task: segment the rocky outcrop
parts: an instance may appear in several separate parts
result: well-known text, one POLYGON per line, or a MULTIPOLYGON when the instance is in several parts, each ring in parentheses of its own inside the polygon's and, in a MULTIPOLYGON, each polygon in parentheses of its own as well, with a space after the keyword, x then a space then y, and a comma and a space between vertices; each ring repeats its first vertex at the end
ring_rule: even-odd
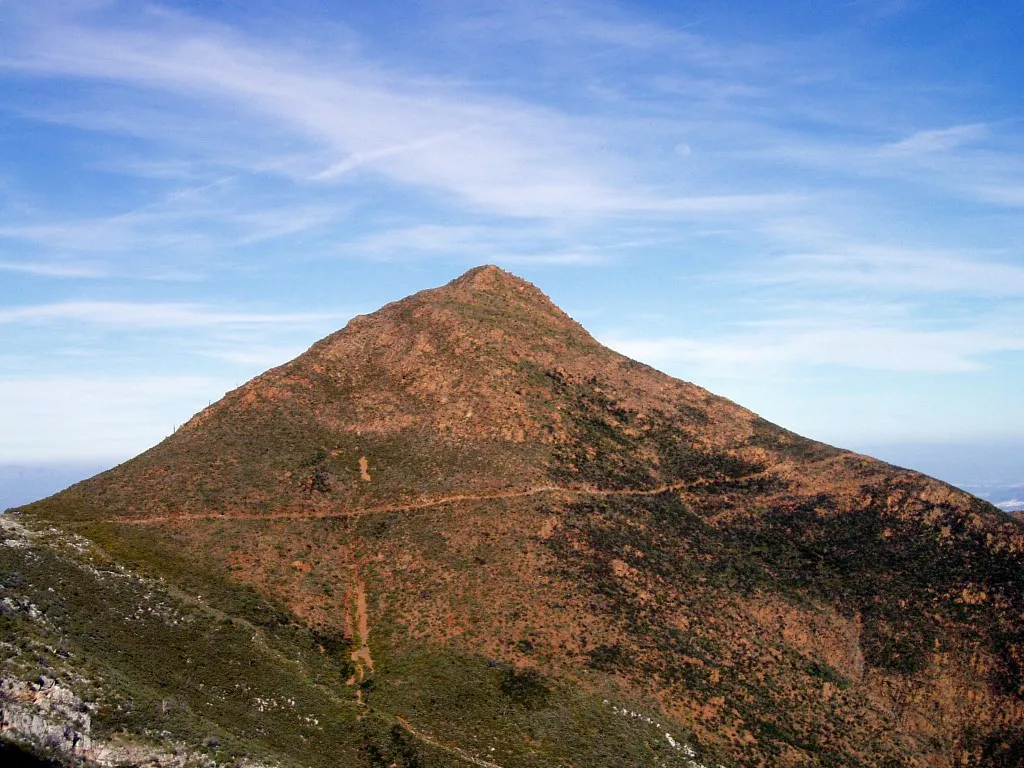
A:
POLYGON ((93 766, 103 768, 128 765, 143 768, 185 768, 189 766, 217 766, 216 762, 202 755, 191 754, 184 750, 172 753, 137 743, 114 743, 93 739, 91 732, 90 712, 94 707, 80 698, 68 687, 44 676, 34 682, 6 679, 0 680, 0 737, 27 747, 32 751, 71 765, 93 766))
POLYGON ((89 707, 68 688, 47 677, 42 677, 34 683, 8 679, 0 680, 0 731, 4 738, 34 746, 48 753, 82 760, 92 752, 89 707))
MULTIPOLYGON (((0 678, 0 739, 19 744, 33 752, 69 765, 109 768, 128 766, 140 768, 218 768, 219 764, 208 756, 191 752, 183 748, 171 752, 139 743, 126 742, 118 743, 94 739, 91 735, 90 711, 95 707, 79 698, 70 688, 44 676, 33 682, 0 678)), ((244 760, 233 764, 234 768, 269 768, 262 764, 244 760)))

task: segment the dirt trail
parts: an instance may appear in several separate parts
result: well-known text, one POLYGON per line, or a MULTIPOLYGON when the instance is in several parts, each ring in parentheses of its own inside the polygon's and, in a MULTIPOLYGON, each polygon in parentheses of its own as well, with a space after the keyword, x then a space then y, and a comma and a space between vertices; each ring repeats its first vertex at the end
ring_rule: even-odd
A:
MULTIPOLYGON (((342 511, 336 510, 304 512, 293 511, 260 513, 207 513, 153 516, 134 518, 111 518, 104 522, 137 525, 148 525, 172 522, 183 522, 203 520, 310 520, 340 518, 355 518, 372 514, 414 511, 452 503, 511 499, 546 494, 560 494, 604 497, 625 496, 652 496, 708 484, 715 481, 700 480, 692 482, 678 482, 647 489, 620 489, 614 490, 579 487, 546 485, 521 490, 486 494, 459 494, 407 504, 389 505, 342 511)), ((758 476, 752 475, 746 479, 758 476)))
MULTIPOLYGON (((355 619, 354 628, 358 635, 359 645, 351 653, 350 659, 355 663, 355 670, 352 676, 347 680, 347 685, 359 685, 366 678, 368 673, 373 673, 374 667, 369 645, 369 633, 366 592, 364 584, 356 574, 357 581, 354 598, 355 619)), ((363 703, 362 690, 357 688, 356 699, 359 704, 363 703)))
POLYGON ((396 720, 405 730, 418 739, 470 763, 485 768, 502 768, 497 764, 474 756, 460 748, 446 745, 416 729, 404 718, 400 716, 396 716, 396 720))

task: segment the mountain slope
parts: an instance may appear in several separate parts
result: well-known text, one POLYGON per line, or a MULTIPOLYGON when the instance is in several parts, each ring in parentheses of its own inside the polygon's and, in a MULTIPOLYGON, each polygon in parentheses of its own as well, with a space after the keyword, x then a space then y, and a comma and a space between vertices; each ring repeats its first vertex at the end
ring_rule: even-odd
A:
MULTIPOLYGON (((495 267, 483 267, 355 320, 296 359, 232 391, 149 452, 16 514, 32 530, 49 524, 83 537, 122 567, 203 600, 227 620, 271 629, 284 655, 307 665, 301 673, 357 714, 328 728, 323 721, 300 739, 322 765, 601 765, 1018 765, 1024 752, 1021 663, 1024 658, 1024 527, 988 504, 933 479, 796 436, 723 399, 605 349, 533 286, 495 267), (265 604, 276 619, 252 621, 247 606, 265 604)), ((256 700, 223 687, 217 694, 232 703, 213 722, 240 751, 248 744, 255 759, 300 762, 294 724, 267 742, 243 725, 256 700)), ((122 660, 115 632, 104 640, 106 668, 134 685, 149 672, 122 660)), ((172 741, 197 740, 196 721, 178 722, 145 706, 172 741)), ((196 676, 165 683, 199 702, 196 676)), ((26 550, 9 546, 5 591, 26 550)), ((76 653, 93 660, 97 651, 82 644, 76 653)))

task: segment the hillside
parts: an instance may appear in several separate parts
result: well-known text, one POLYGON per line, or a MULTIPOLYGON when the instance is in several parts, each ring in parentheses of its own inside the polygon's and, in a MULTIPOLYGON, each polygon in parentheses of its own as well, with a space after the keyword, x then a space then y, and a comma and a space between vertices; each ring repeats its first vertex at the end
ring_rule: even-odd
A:
POLYGON ((1015 766, 1024 761, 1024 524, 939 481, 795 435, 695 385, 672 378, 603 347, 535 287, 495 267, 483 267, 352 321, 293 361, 257 377, 200 413, 165 441, 125 464, 7 516, 0 556, 0 638, 9 652, 0 672, 6 738, 55 754, 159 764, 431 766, 1015 766), (24 726, 35 716, 54 722, 53 728, 24 726))

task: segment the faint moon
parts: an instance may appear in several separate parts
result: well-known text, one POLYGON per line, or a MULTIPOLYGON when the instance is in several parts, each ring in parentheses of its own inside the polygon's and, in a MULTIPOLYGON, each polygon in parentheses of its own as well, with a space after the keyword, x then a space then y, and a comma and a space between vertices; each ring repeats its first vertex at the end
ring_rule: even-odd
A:
POLYGON ((682 157, 688 156, 692 154, 692 149, 690 145, 686 143, 680 143, 674 146, 674 150, 676 155, 682 157))

